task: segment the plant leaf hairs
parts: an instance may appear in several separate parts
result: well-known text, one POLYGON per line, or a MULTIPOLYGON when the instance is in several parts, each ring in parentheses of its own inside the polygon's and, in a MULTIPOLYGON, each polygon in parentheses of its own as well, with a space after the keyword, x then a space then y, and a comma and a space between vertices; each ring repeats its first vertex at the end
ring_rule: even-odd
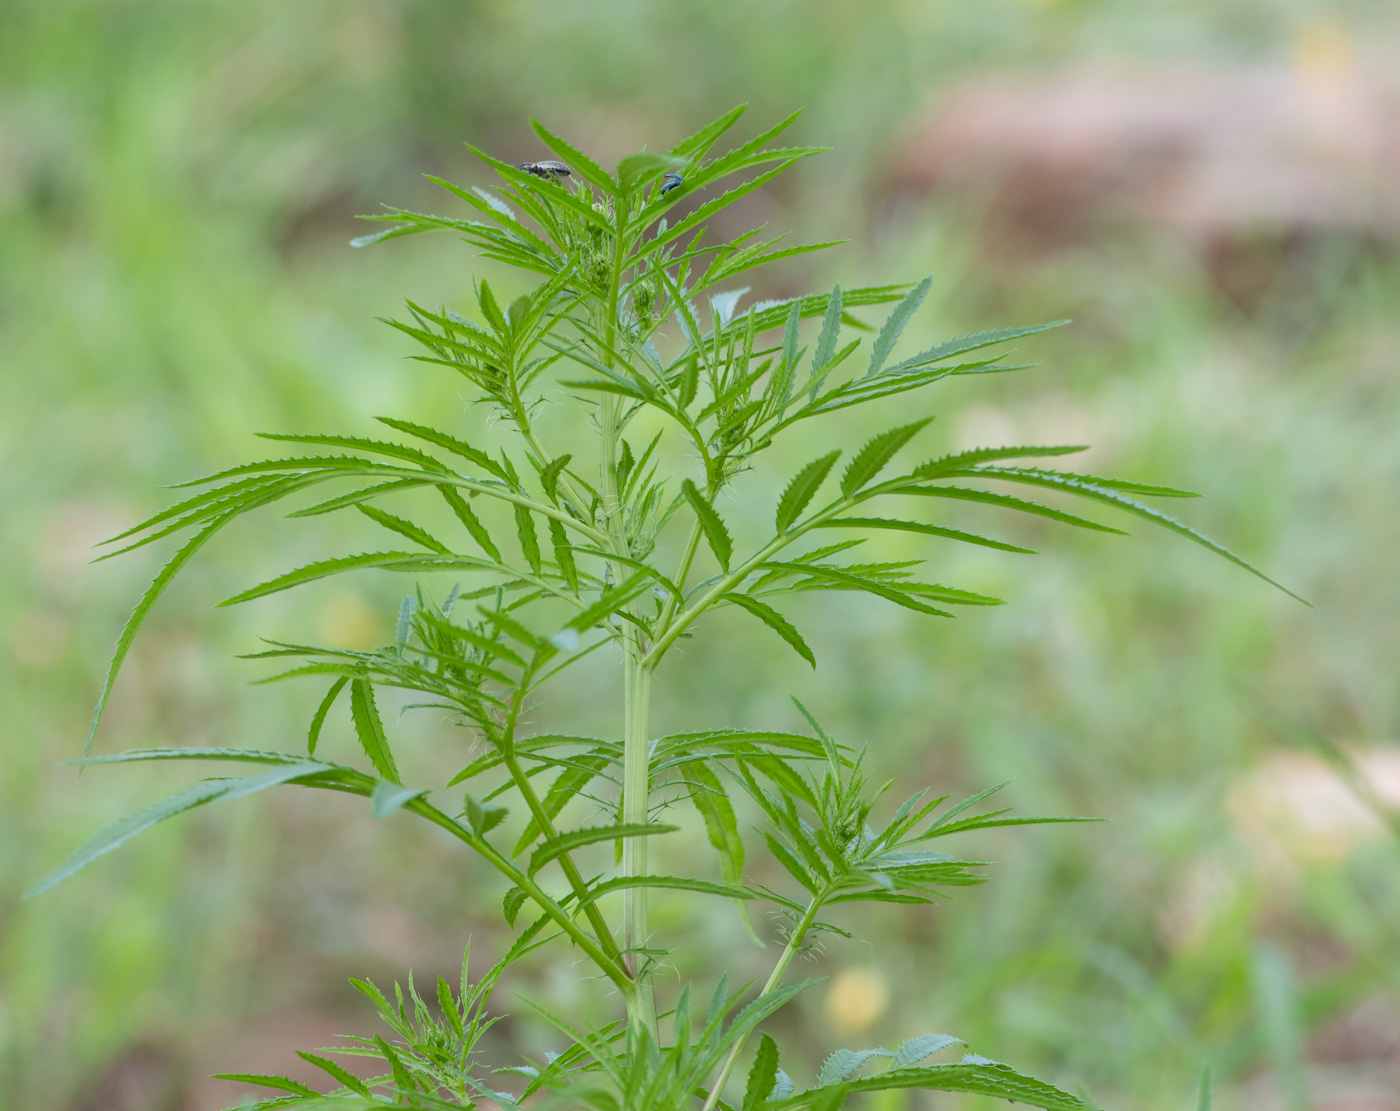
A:
POLYGON ((204 780, 97 833, 30 893, 41 893, 148 827, 188 809, 285 785, 363 795, 376 818, 402 811, 442 829, 501 876, 504 916, 518 940, 481 981, 438 982, 434 1010, 410 982, 408 999, 362 984, 393 1036, 351 1041, 336 1052, 372 1057, 373 1076, 308 1053, 334 1086, 325 1094, 283 1077, 232 1076, 279 1092, 258 1107, 589 1106, 600 1110, 836 1108, 849 1093, 902 1087, 985 1094, 1053 1110, 1086 1108, 1079 1098, 979 1056, 926 1064, 959 1040, 931 1033, 892 1048, 837 1049, 805 1088, 785 1072, 763 1021, 807 985, 785 980, 790 961, 846 902, 926 903, 939 890, 980 882, 970 863, 929 843, 970 829, 1060 821, 980 808, 997 787, 955 805, 921 790, 886 812, 862 772, 860 755, 830 738, 806 712, 810 732, 703 730, 655 738, 648 722, 652 678, 677 641, 725 606, 746 613, 815 667, 814 653, 779 606, 789 594, 853 590, 935 618, 1000 600, 914 577, 912 562, 863 562, 849 554, 879 529, 1017 553, 1024 547, 938 523, 936 510, 951 500, 1110 533, 1122 531, 1005 489, 1008 485, 1063 493, 1159 524, 1264 577, 1252 566, 1142 499, 1185 497, 1182 491, 1025 464, 1082 450, 1063 445, 982 448, 901 464, 929 417, 822 454, 781 479, 770 529, 736 537, 718 500, 740 471, 770 468, 765 453, 790 426, 822 420, 839 443, 841 412, 960 377, 1018 369, 991 351, 1055 324, 982 331, 897 357, 900 339, 932 281, 846 289, 739 308, 741 274, 831 245, 788 245, 755 229, 723 242, 709 236, 710 219, 818 150, 773 145, 795 116, 721 154, 716 145, 742 113, 737 108, 662 154, 632 154, 610 172, 539 124, 534 130, 554 159, 518 167, 473 150, 499 177, 494 192, 433 179, 470 209, 465 219, 394 210, 373 218, 391 226, 357 245, 440 229, 536 281, 532 290, 503 305, 487 281, 477 282, 475 316, 409 303, 407 319, 391 322, 496 416, 495 443, 466 442, 453 430, 383 416, 389 439, 337 434, 275 434, 294 454, 237 466, 189 484, 197 492, 116 538, 122 553, 179 533, 186 538, 140 600, 121 635, 94 717, 93 731, 136 631, 173 577, 226 525, 259 508, 299 497, 291 517, 357 512, 390 534, 383 549, 313 562, 238 593, 227 605, 370 567, 457 583, 439 596, 420 583, 402 602, 394 643, 366 652, 279 642, 255 657, 287 664, 281 675, 327 683, 300 750, 149 748, 81 763, 192 759, 247 766, 247 773, 204 780), (721 976, 701 1014, 683 987, 659 1024, 652 971, 666 950, 647 922, 651 889, 770 903, 788 918, 785 947, 760 991, 732 990, 721 976), (567 1047, 548 1061, 514 1066, 512 1091, 476 1058, 490 991, 504 970, 533 950, 562 939, 614 987, 621 1006, 614 1023, 597 1029, 542 1011, 567 1047), (531 734, 521 719, 556 674, 610 645, 622 679, 621 739, 531 734), (438 788, 404 782, 377 696, 386 687, 411 692, 418 704, 447 710, 476 740, 475 757, 438 788), (661 790, 693 803, 718 858, 719 879, 657 873, 648 858, 649 842, 677 829, 654 818, 661 790), (733 800, 742 795, 763 819, 762 843, 789 878, 781 890, 745 882, 745 845, 733 800), (321 730, 337 701, 346 702, 364 761, 340 764, 317 754, 321 730), (550 440, 534 421, 543 398, 561 393, 582 407, 567 443, 550 440), (584 796, 611 809, 603 824, 572 825, 570 802, 584 796), (662 443, 693 460, 682 475, 662 472, 662 443), (894 305, 877 329, 861 324, 858 310, 894 305), (759 1040, 746 1075, 730 1082, 755 1033, 759 1040))

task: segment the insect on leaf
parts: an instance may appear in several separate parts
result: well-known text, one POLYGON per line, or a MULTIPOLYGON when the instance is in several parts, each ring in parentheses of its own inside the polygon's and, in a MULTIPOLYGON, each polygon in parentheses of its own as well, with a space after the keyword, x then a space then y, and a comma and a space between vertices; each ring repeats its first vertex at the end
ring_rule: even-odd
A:
POLYGON ((537 120, 531 120, 532 125, 536 133, 544 143, 586 181, 608 194, 615 195, 618 189, 617 184, 613 179, 600 165, 563 139, 555 135, 537 120))

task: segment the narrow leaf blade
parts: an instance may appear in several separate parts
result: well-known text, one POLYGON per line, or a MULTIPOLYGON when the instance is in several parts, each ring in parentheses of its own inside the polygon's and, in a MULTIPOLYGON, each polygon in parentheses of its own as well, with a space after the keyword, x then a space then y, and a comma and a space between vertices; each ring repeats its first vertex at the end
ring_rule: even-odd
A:
POLYGON ((862 488, 884 468, 898 451, 931 422, 932 418, 926 418, 887 431, 869 440, 847 466, 841 480, 840 487, 843 494, 850 497, 862 488))
POLYGON ((921 305, 931 288, 932 276, 927 276, 909 291, 890 314, 877 337, 872 348, 870 364, 866 373, 867 377, 877 375, 883 368, 913 314, 921 305))
POLYGON ((169 818, 212 801, 242 797, 328 767, 311 761, 298 761, 254 776, 214 780, 196 784, 113 823, 81 845, 56 869, 24 894, 27 899, 46 892, 101 856, 114 850, 140 833, 169 818))
POLYGON ((351 710, 355 731, 363 749, 381 778, 396 784, 400 783, 399 775, 375 701, 372 682, 367 679, 355 679, 351 686, 351 710))
POLYGON ((749 595, 737 592, 722 595, 725 600, 737 605, 757 617, 777 633, 804 659, 815 669, 816 658, 798 631, 777 611, 763 602, 749 595))
POLYGON ((839 448, 809 463, 792 479, 780 498, 775 519, 776 531, 783 534, 795 522, 813 498, 840 454, 839 448))
POLYGON ((732 539, 723 521, 693 483, 688 478, 682 485, 682 492, 694 513, 711 550, 723 570, 728 573, 733 551, 732 539))

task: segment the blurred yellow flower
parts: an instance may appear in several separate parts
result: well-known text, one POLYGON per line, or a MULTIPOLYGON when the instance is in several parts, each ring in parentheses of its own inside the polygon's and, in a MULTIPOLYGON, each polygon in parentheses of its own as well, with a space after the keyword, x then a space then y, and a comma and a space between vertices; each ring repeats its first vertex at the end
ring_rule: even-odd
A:
POLYGON ((840 972, 832 981, 824 1003, 825 1016, 833 1031, 841 1035, 861 1033, 870 1028, 884 1013, 889 1001, 888 984, 877 969, 862 967, 853 967, 840 972))

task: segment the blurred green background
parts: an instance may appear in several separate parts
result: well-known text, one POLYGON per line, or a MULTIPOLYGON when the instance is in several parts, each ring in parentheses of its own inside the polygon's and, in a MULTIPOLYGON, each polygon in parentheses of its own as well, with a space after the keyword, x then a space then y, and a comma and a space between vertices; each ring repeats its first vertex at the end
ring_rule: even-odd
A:
MULTIPOLYGON (((0 1105, 20 1111, 205 1111, 234 1101, 211 1071, 296 1069, 293 1052, 372 1025, 344 977, 450 971, 469 934, 487 958, 499 951, 495 887, 447 846, 405 822, 372 823, 351 801, 288 794, 197 814, 151 833, 37 902, 18 895, 96 828, 188 780, 188 771, 72 770, 113 640, 159 555, 90 565, 91 545, 165 503, 166 485, 260 452, 252 431, 363 431, 374 413, 475 423, 452 384, 405 360, 408 343, 375 321, 403 299, 464 304, 476 262, 446 236, 351 252, 355 215, 384 202, 452 210, 420 174, 485 184, 462 140, 514 159, 541 155, 526 122, 533 114, 603 158, 668 144, 739 101, 746 135, 803 106, 796 139, 834 147, 748 206, 744 216, 805 239, 852 239, 817 263, 773 273, 759 296, 935 274, 917 339, 1072 315, 1077 324, 1022 347, 1039 370, 942 387, 931 442, 1091 442, 1093 469, 1202 491, 1181 513, 1309 597, 1310 610, 1166 534, 1114 538, 1025 529, 1041 558, 939 552, 938 579, 1004 594, 1012 604, 945 624, 828 597, 792 612, 822 659, 816 678, 757 624, 721 619, 662 676, 657 725, 796 724, 789 691, 902 784, 964 793, 1010 778, 1004 797, 1022 811, 1099 814, 1109 823, 968 841, 966 852, 996 862, 990 883, 933 909, 849 918, 867 942, 829 942, 811 971, 829 978, 783 1026, 798 1059, 937 1029, 1125 1109, 1188 1108, 1201 1064, 1213 1063, 1221 1108, 1400 1109, 1400 849, 1380 815, 1400 801, 1400 373, 1400 237, 1391 203, 1400 147, 1386 111, 1400 39, 1394 4, 1266 0, 1233 3, 990 0, 986 3, 481 0, 6 0, 0 8, 0 715, 0 1105), (1335 775, 1318 746, 1352 761, 1335 775)), ((299 563, 326 542, 271 520, 222 539, 155 611, 118 687, 98 751, 167 744, 298 745, 318 690, 246 687, 260 634, 372 644, 390 635, 400 583, 370 578, 230 612, 210 605, 263 572, 299 563)), ((743 976, 763 968, 726 907, 686 920, 684 903, 662 902, 661 919, 684 939, 684 975, 727 961, 743 976)), ((545 961, 512 982, 512 988, 584 1006, 600 989, 545 961)), ((548 719, 610 729, 611 693, 578 685, 548 719)), ((511 1021, 501 1027, 504 1050, 547 1048, 542 1033, 511 1021)), ((774 492, 753 482, 733 517, 766 514, 774 492)), ((404 719, 407 736, 460 745, 438 722, 404 719)))

